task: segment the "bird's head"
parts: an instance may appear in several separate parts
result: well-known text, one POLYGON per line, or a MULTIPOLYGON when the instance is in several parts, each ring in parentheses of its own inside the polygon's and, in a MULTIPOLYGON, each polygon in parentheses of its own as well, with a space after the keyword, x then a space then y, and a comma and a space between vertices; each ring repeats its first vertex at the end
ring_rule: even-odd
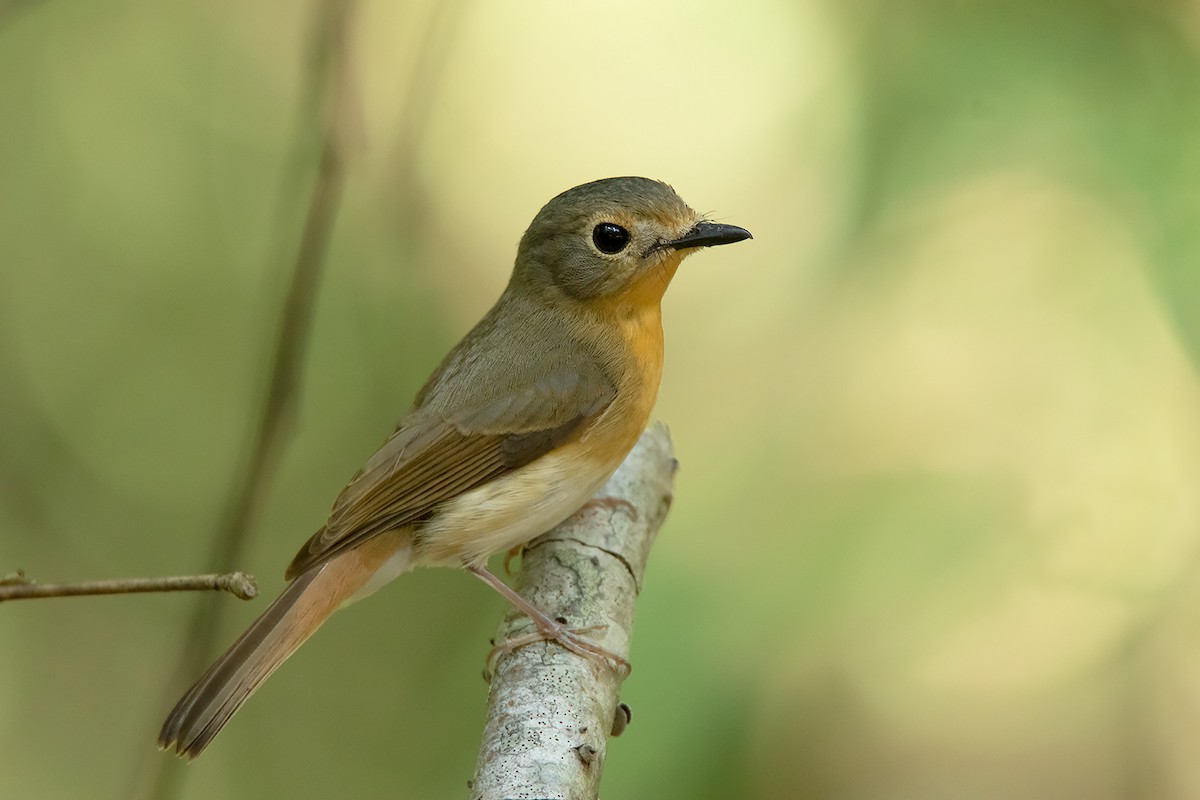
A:
POLYGON ((701 247, 733 243, 752 237, 748 230, 735 226, 709 222, 688 207, 668 184, 642 177, 617 177, 582 184, 555 197, 541 209, 521 239, 513 281, 554 287, 575 300, 632 303, 659 303, 682 258, 701 247))

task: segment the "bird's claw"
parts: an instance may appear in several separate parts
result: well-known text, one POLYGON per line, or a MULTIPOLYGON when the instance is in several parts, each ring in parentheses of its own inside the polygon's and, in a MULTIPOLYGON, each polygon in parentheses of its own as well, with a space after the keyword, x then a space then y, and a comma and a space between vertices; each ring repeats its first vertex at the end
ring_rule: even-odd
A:
POLYGON ((555 642, 570 652, 601 664, 606 667, 614 667, 622 672, 622 680, 631 673, 631 666, 627 659, 602 647, 581 634, 606 631, 608 625, 602 624, 574 628, 555 622, 553 628, 544 628, 540 625, 536 630, 510 638, 492 648, 487 657, 487 665, 484 676, 488 682, 495 673, 496 664, 501 656, 509 654, 522 647, 539 642, 555 642))
POLYGON ((504 570, 506 575, 512 576, 514 574, 511 568, 511 563, 513 559, 522 555, 525 547, 523 544, 512 548, 506 553, 503 565, 504 570))

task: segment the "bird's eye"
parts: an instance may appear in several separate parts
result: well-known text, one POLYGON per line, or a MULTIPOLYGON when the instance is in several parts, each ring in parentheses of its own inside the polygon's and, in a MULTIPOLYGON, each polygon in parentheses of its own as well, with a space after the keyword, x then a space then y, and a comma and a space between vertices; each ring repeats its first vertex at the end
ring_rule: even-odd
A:
POLYGON ((625 228, 612 222, 604 222, 595 226, 592 233, 593 244, 603 253, 615 254, 624 249, 630 241, 630 232, 625 228))

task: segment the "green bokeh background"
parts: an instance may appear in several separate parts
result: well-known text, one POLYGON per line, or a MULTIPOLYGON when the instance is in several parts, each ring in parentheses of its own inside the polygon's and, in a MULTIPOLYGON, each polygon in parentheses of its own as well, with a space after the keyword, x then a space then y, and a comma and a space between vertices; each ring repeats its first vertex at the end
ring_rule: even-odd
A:
MULTIPOLYGON (((433 365, 501 291, 519 234, 546 198, 602 175, 643 174, 668 180, 698 210, 754 230, 756 241, 690 258, 666 299, 667 367, 656 415, 671 424, 681 465, 675 506, 656 548, 638 611, 627 700, 635 722, 608 750, 605 797, 914 800, 1009 798, 1196 798, 1200 793, 1200 384, 1200 3, 1168 0, 879 0, 662 4, 503 0, 454 6, 376 1, 361 5, 350 40, 361 114, 348 186, 325 268, 294 431, 243 564, 272 595, 294 550, 320 523, 338 489, 387 432, 433 365)), ((42 581, 201 572, 225 494, 247 443, 312 172, 295 140, 313 7, 289 2, 0 2, 0 573, 21 567, 42 581)), ((409 576, 334 620, 266 685, 186 776, 185 798, 466 797, 485 706, 480 669, 503 602, 467 575, 433 570, 409 576)), ((34 601, 0 607, 0 797, 130 797, 174 688, 167 686, 194 598, 180 595, 34 601)), ((266 599, 231 609, 221 639, 232 639, 266 599)))

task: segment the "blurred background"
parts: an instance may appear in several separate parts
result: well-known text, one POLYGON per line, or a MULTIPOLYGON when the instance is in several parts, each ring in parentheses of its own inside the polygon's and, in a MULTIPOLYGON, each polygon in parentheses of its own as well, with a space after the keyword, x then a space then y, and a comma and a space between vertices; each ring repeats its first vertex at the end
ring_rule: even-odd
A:
MULTIPOLYGON (((639 606, 626 699, 634 725, 609 747, 603 794, 617 798, 1200 798, 1200 174, 1200 4, 1186 0, 873 0, 663 4, 519 1, 361 2, 348 22, 338 141, 347 179, 316 296, 286 447, 270 471, 240 564, 273 597, 294 550, 321 524, 337 491, 394 424, 434 364, 501 292, 522 230, 545 201, 570 186, 605 175, 640 174, 667 180, 698 210, 753 230, 755 241, 689 258, 666 298, 667 367, 656 415, 670 424, 681 465, 674 508, 659 539, 639 606)), ((318 160, 321 118, 309 100, 324 14, 313 3, 25 0, 0 4, 0 574, 20 567, 42 581, 203 572, 231 487, 245 467, 318 160)), ((472 578, 444 569, 413 574, 335 619, 269 682, 174 788, 182 798, 466 797, 487 691, 479 675, 503 602, 472 578)), ((173 675, 197 598, 190 594, 6 603, 0 610, 0 796, 37 798, 137 796, 160 722, 186 683, 173 675)), ((221 647, 266 606, 222 597, 221 647)))

